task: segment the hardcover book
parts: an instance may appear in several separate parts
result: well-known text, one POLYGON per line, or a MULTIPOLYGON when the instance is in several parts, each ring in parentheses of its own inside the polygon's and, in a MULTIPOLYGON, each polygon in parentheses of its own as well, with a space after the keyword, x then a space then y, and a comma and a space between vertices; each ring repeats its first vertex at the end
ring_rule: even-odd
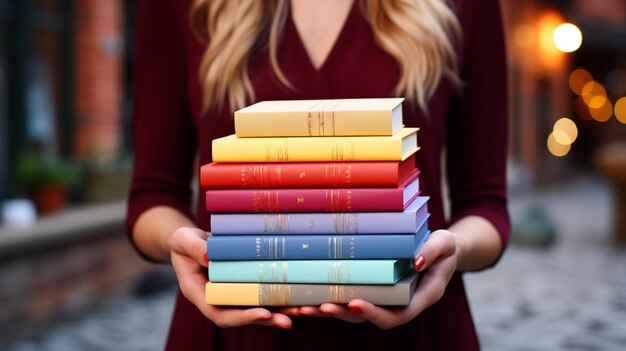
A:
POLYGON ((403 211, 419 193, 419 179, 415 172, 412 177, 406 179, 399 187, 393 188, 316 188, 294 189, 261 189, 209 190, 205 192, 206 210, 213 213, 262 213, 285 212, 367 212, 390 211, 403 211))
POLYGON ((392 260, 289 260, 267 261, 216 261, 209 264, 208 273, 210 282, 251 282, 274 283, 301 283, 324 284, 394 284, 403 276, 412 269, 412 259, 394 259, 392 260))
POLYGON ((382 234, 360 235, 292 235, 270 236, 209 236, 207 240, 207 253, 210 261, 231 260, 321 260, 380 259, 413 258, 429 233, 426 222, 419 229, 416 234, 382 234))
POLYGON ((241 137, 290 136, 345 136, 368 135, 391 135, 402 127, 402 104, 403 98, 373 98, 369 99, 344 99, 310 100, 268 101, 260 102, 236 111, 234 117, 236 136, 241 137))
POLYGON ((403 161, 418 150, 417 141, 417 128, 402 128, 391 136, 366 136, 352 137, 348 136, 322 137, 272 137, 242 138, 232 135, 212 140, 212 158, 214 162, 234 163, 283 162, 315 162, 338 161, 403 161))
POLYGON ((309 235, 320 234, 374 234, 391 233, 406 234, 415 233, 420 226, 428 217, 427 197, 417 196, 403 212, 314 213, 277 213, 255 214, 211 214, 211 231, 213 235, 256 235, 261 234, 270 235, 303 234, 309 235))
POLYGON ((345 304, 354 299, 362 299, 379 306, 405 306, 409 304, 415 291, 419 276, 418 272, 410 272, 394 285, 369 285, 357 284, 353 285, 343 284, 282 284, 260 283, 227 283, 207 282, 206 287, 206 303, 210 305, 255 306, 316 306, 327 302, 339 304, 345 304))
POLYGON ((329 162, 259 163, 211 163, 202 166, 200 172, 200 185, 205 188, 282 188, 341 187, 396 187, 417 171, 415 167, 415 156, 413 155, 404 161, 382 162, 329 162))

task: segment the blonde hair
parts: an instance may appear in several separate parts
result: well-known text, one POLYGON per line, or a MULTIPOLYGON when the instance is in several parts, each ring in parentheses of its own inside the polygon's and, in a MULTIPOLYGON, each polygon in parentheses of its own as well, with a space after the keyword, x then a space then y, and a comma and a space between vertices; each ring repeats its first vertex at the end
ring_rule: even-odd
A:
MULTIPOLYGON (((254 99, 254 92, 248 72, 249 53, 267 46, 271 67, 280 81, 288 87, 294 89, 279 66, 277 58, 277 49, 289 9, 289 0, 195 0, 191 8, 190 17, 193 32, 199 39, 209 38, 199 69, 199 78, 203 90, 204 108, 220 107, 227 98, 231 111, 241 108, 254 99)), ((417 103, 425 111, 427 100, 432 96, 441 78, 445 77, 455 84, 459 83, 455 51, 452 42, 461 34, 458 19, 445 0, 365 0, 364 10, 372 28, 375 41, 380 48, 395 58, 400 68, 400 77, 394 93, 417 103)))

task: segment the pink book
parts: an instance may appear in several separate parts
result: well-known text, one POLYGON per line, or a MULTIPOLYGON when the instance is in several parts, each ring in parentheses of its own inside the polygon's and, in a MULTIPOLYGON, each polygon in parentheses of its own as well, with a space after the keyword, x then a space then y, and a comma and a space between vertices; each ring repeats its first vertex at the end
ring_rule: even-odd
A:
POLYGON ((230 190, 210 190, 206 192, 206 211, 214 213, 266 213, 289 212, 367 212, 390 211, 403 211, 419 193, 419 182, 418 175, 414 174, 397 187, 393 188, 337 188, 291 189, 252 189, 230 190))

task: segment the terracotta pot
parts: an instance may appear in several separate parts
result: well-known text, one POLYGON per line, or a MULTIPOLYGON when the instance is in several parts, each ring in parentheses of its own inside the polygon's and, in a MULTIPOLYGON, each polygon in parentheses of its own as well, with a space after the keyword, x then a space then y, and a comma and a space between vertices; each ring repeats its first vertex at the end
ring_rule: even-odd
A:
POLYGON ((57 184, 44 184, 36 187, 30 191, 30 196, 35 204, 38 214, 43 215, 52 214, 58 212, 64 208, 67 200, 67 190, 65 186, 57 184))

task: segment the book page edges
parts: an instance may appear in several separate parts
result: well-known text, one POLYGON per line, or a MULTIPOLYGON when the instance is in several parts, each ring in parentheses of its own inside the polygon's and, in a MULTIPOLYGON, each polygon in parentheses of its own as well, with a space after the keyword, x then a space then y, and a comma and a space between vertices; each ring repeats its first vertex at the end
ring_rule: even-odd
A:
POLYGON ((240 305, 257 306, 261 303, 259 299, 260 291, 259 293, 260 284, 256 283, 248 283, 244 284, 236 283, 224 283, 214 284, 210 281, 205 285, 206 303, 209 305, 240 305))

